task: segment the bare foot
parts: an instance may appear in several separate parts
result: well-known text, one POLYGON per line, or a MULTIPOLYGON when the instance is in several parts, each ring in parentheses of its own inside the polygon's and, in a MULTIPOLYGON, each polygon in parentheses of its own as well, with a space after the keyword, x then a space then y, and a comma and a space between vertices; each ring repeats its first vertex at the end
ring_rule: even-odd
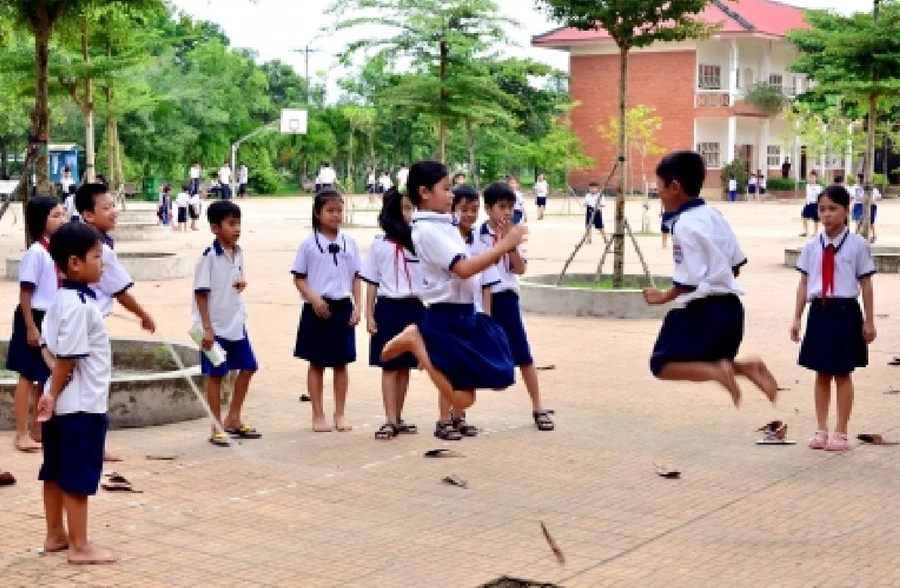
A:
POLYGON ((389 361, 413 349, 413 344, 418 336, 418 328, 414 325, 410 325, 404 329, 401 333, 388 342, 382 350, 381 357, 381 361, 389 361))
POLYGON ((103 460, 105 462, 119 462, 124 461, 122 457, 107 450, 105 450, 103 460))
POLYGON ((27 453, 34 453, 41 450, 41 445, 35 441, 29 434, 25 433, 26 434, 17 434, 14 441, 15 448, 20 451, 27 453))
POLYGON ((49 553, 54 553, 67 550, 69 546, 68 538, 65 532, 48 534, 44 543, 44 552, 49 553))
POLYGON ((772 404, 776 401, 778 386, 774 377, 763 361, 756 357, 755 359, 737 364, 741 374, 751 380, 766 396, 772 404))
POLYGON ((332 432, 332 427, 326 422, 324 418, 319 419, 314 419, 312 428, 314 432, 332 432))
POLYGON ((728 391, 731 395, 735 407, 739 407, 741 400, 741 391, 736 381, 734 367, 731 361, 725 360, 721 360, 716 364, 718 373, 718 380, 728 391))
POLYGON ((338 432, 347 432, 352 431, 353 427, 346 423, 345 417, 342 415, 334 415, 335 427, 338 432))
POLYGON ((76 565, 104 565, 116 563, 119 559, 119 555, 112 551, 90 543, 85 548, 78 550, 70 547, 67 559, 69 564, 76 565))

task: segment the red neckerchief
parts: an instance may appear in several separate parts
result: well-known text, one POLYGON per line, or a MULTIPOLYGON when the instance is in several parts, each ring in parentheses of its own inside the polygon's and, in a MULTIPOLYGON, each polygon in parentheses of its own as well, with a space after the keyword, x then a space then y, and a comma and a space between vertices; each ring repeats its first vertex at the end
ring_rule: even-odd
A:
MULTIPOLYGON (((45 237, 41 237, 38 242, 49 254, 49 240, 45 237)), ((57 287, 60 288, 62 283, 62 273, 59 269, 54 263, 54 268, 56 269, 57 279, 57 287)))
POLYGON ((404 272, 406 275, 410 293, 413 292, 412 282, 404 247, 392 239, 388 238, 384 239, 394 245, 394 258, 395 280, 395 287, 399 290, 399 268, 398 259, 402 261, 404 272))
POLYGON ((825 242, 825 235, 823 232, 820 238, 820 242, 823 248, 822 269, 822 296, 823 302, 828 297, 829 291, 834 297, 835 283, 835 268, 836 264, 835 260, 838 249, 842 246, 847 234, 845 234, 837 246, 831 241, 826 247, 825 242))

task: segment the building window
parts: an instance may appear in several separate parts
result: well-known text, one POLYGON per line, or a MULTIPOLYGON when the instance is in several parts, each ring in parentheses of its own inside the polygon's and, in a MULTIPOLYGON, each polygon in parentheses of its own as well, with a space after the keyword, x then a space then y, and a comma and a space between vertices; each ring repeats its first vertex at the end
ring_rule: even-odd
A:
POLYGON ((700 64, 698 74, 698 87, 701 89, 718 90, 722 88, 721 81, 721 67, 717 65, 710 65, 700 64))
POLYGON ((767 163, 768 167, 772 168, 776 168, 780 167, 781 163, 781 147, 778 145, 767 145, 767 163))
POLYGON ((770 74, 768 81, 769 85, 774 87, 781 88, 783 87, 783 76, 780 74, 770 74))
POLYGON ((721 167, 720 160, 720 144, 716 142, 702 142, 697 144, 697 151, 703 158, 707 168, 717 168, 721 167))

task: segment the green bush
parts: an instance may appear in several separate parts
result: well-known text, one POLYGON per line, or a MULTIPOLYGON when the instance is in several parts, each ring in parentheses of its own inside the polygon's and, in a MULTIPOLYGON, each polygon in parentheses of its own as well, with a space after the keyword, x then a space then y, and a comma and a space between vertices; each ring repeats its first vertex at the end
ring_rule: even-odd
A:
MULTIPOLYGON (((771 177, 767 179, 767 190, 772 191, 791 191, 795 189, 795 181, 793 178, 771 177)), ((802 180, 796 183, 796 190, 804 190, 806 185, 806 180, 802 180)))
POLYGON ((729 181, 732 177, 737 180, 737 189, 739 194, 746 193, 749 176, 747 162, 742 157, 738 157, 722 168, 720 176, 722 184, 723 191, 727 191, 729 181))

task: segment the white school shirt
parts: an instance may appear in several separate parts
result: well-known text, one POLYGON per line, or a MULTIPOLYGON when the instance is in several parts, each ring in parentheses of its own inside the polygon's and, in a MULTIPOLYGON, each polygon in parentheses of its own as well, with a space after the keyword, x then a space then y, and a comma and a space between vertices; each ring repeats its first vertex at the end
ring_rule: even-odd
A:
POLYGON ((524 202, 525 204, 524 195, 519 191, 515 191, 515 201, 513 207, 513 211, 524 211, 524 202))
POLYGON ((536 197, 546 197, 549 191, 549 186, 546 180, 538 180, 534 185, 534 189, 536 197))
POLYGON ((70 194, 65 197, 63 205, 64 210, 67 216, 71 216, 76 213, 74 201, 74 195, 70 194))
POLYGON ((230 184, 231 180, 232 174, 230 167, 226 166, 222 166, 218 173, 220 183, 224 185, 230 184))
POLYGON ((815 204, 818 202, 818 198, 824 189, 820 184, 806 184, 806 198, 805 200, 806 204, 815 204))
MULTIPOLYGON (((359 251, 355 240, 349 235, 341 231, 337 233, 335 240, 331 241, 315 229, 312 234, 300 244, 292 266, 291 272, 296 276, 305 278, 311 290, 320 297, 337 300, 351 297, 353 282, 359 273, 361 264, 359 251)), ((304 302, 310 302, 303 297, 304 302)))
POLYGON ((744 265, 747 261, 733 230, 720 212, 706 204, 703 199, 697 198, 683 205, 673 216, 671 223, 672 249, 674 262, 673 285, 691 290, 675 298, 676 305, 682 306, 693 300, 714 295, 739 294, 743 293, 733 274, 734 268, 744 265))
MULTIPOLYGON (((853 187, 853 202, 854 204, 858 203, 862 204, 865 200, 865 191, 863 186, 858 184, 853 187)), ((872 201, 873 205, 877 200, 881 200, 882 196, 880 192, 876 187, 872 187, 872 201)))
POLYGON ((63 194, 65 195, 69 194, 70 187, 74 184, 74 179, 71 177, 67 177, 63 176, 60 180, 61 189, 63 194))
POLYGON ((390 177, 385 174, 380 177, 379 182, 384 191, 389 190, 393 185, 390 177))
POLYGON ((336 174, 333 168, 329 167, 322 167, 319 172, 319 176, 320 184, 328 184, 333 185, 336 180, 336 174))
POLYGON ((824 249, 831 243, 836 247, 835 258, 834 291, 828 295, 843 298, 858 298, 860 291, 859 280, 877 273, 869 246, 865 239, 846 228, 832 240, 823 231, 808 241, 802 250, 796 266, 797 270, 807 276, 807 302, 822 297, 822 265, 824 249))
POLYGON ((604 207, 605 203, 605 196, 599 192, 595 193, 587 192, 585 196, 584 203, 587 208, 595 208, 599 205, 600 207, 604 207))
MULTIPOLYGON (((194 292, 208 292, 207 304, 210 320, 215 336, 231 341, 238 341, 244 338, 246 317, 246 310, 240 293, 233 284, 244 279, 244 263, 242 249, 235 243, 233 259, 228 255, 217 239, 202 254, 196 266, 194 278, 194 292)), ((195 296, 193 296, 192 319, 195 324, 202 326, 202 322, 195 296)))
POLYGON ((179 208, 186 208, 190 200, 190 196, 185 192, 180 192, 175 200, 175 205, 179 208))
POLYGON ((376 179, 374 174, 370 173, 367 177, 367 185, 374 186, 376 182, 376 179))
POLYGON ((407 182, 409 171, 406 167, 400 169, 397 173, 397 182, 398 186, 405 186, 407 182))
POLYGON ((191 180, 192 179, 199 179, 201 174, 201 170, 200 166, 191 166, 189 171, 191 180))
POLYGON ((249 175, 249 171, 247 166, 240 166, 238 174, 239 174, 239 183, 244 184, 248 182, 249 175))
POLYGON ((36 241, 30 246, 21 259, 19 267, 19 284, 31 284, 34 288, 31 301, 32 308, 38 310, 45 311, 49 308, 56 296, 58 289, 58 279, 57 268, 46 248, 40 241, 36 241))
MULTIPOLYGON (((483 291, 486 287, 489 289, 500 283, 500 278, 498 273, 497 264, 494 264, 484 270, 474 277, 474 301, 476 313, 484 313, 483 296, 483 291)), ((479 239, 476 239, 476 232, 473 227, 468 236, 463 238, 466 245, 469 256, 474 256, 484 252, 485 250, 479 239)))
POLYGON ((99 282, 90 285, 96 296, 96 303, 103 317, 107 316, 111 311, 115 297, 131 288, 134 284, 132 279, 119 260, 114 250, 114 240, 107 235, 101 234, 101 238, 103 242, 102 253, 103 271, 99 282))
POLYGON ((756 177, 751 175, 748 180, 748 185, 751 186, 755 186, 757 183, 757 179, 756 177))
POLYGON ((194 207, 195 211, 199 212, 200 207, 202 200, 199 194, 196 193, 189 196, 188 203, 190 206, 194 207))
MULTIPOLYGON (((71 378, 60 394, 56 402, 54 414, 62 415, 80 412, 103 414, 108 410, 109 385, 112 371, 110 342, 100 310, 92 301, 94 291, 86 285, 64 280, 63 285, 47 312, 42 327, 42 339, 48 350, 58 359, 76 359, 71 378)), ((49 389, 50 381, 44 391, 49 389)))
POLYGON ((758 181, 759 187, 764 189, 767 185, 767 180, 765 176, 761 176, 758 181))
POLYGON ((416 296, 415 287, 421 280, 419 273, 419 261, 417 257, 401 246, 383 236, 376 236, 362 263, 359 275, 362 280, 378 288, 378 296, 394 299, 410 298, 416 296))
MULTIPOLYGON (((512 264, 509 254, 504 254, 497 263, 493 266, 496 270, 496 279, 495 283, 491 285, 491 293, 498 293, 509 291, 519 294, 519 282, 518 275, 512 272, 512 264)), ((480 251, 486 251, 492 248, 499 240, 499 235, 491 228, 486 221, 481 226, 477 235, 477 239, 480 245, 480 251)), ((520 255, 522 255, 524 261, 524 251, 520 244, 517 248, 520 255)))
POLYGON ((737 189, 737 180, 733 178, 728 180, 728 187, 729 191, 736 191, 737 189))
POLYGON ((459 261, 468 257, 468 250, 450 214, 442 214, 429 211, 418 211, 413 215, 412 240, 421 265, 421 281, 416 290, 423 303, 429 305, 441 303, 474 304, 477 280, 473 277, 463 280, 452 272, 452 267, 459 261))

